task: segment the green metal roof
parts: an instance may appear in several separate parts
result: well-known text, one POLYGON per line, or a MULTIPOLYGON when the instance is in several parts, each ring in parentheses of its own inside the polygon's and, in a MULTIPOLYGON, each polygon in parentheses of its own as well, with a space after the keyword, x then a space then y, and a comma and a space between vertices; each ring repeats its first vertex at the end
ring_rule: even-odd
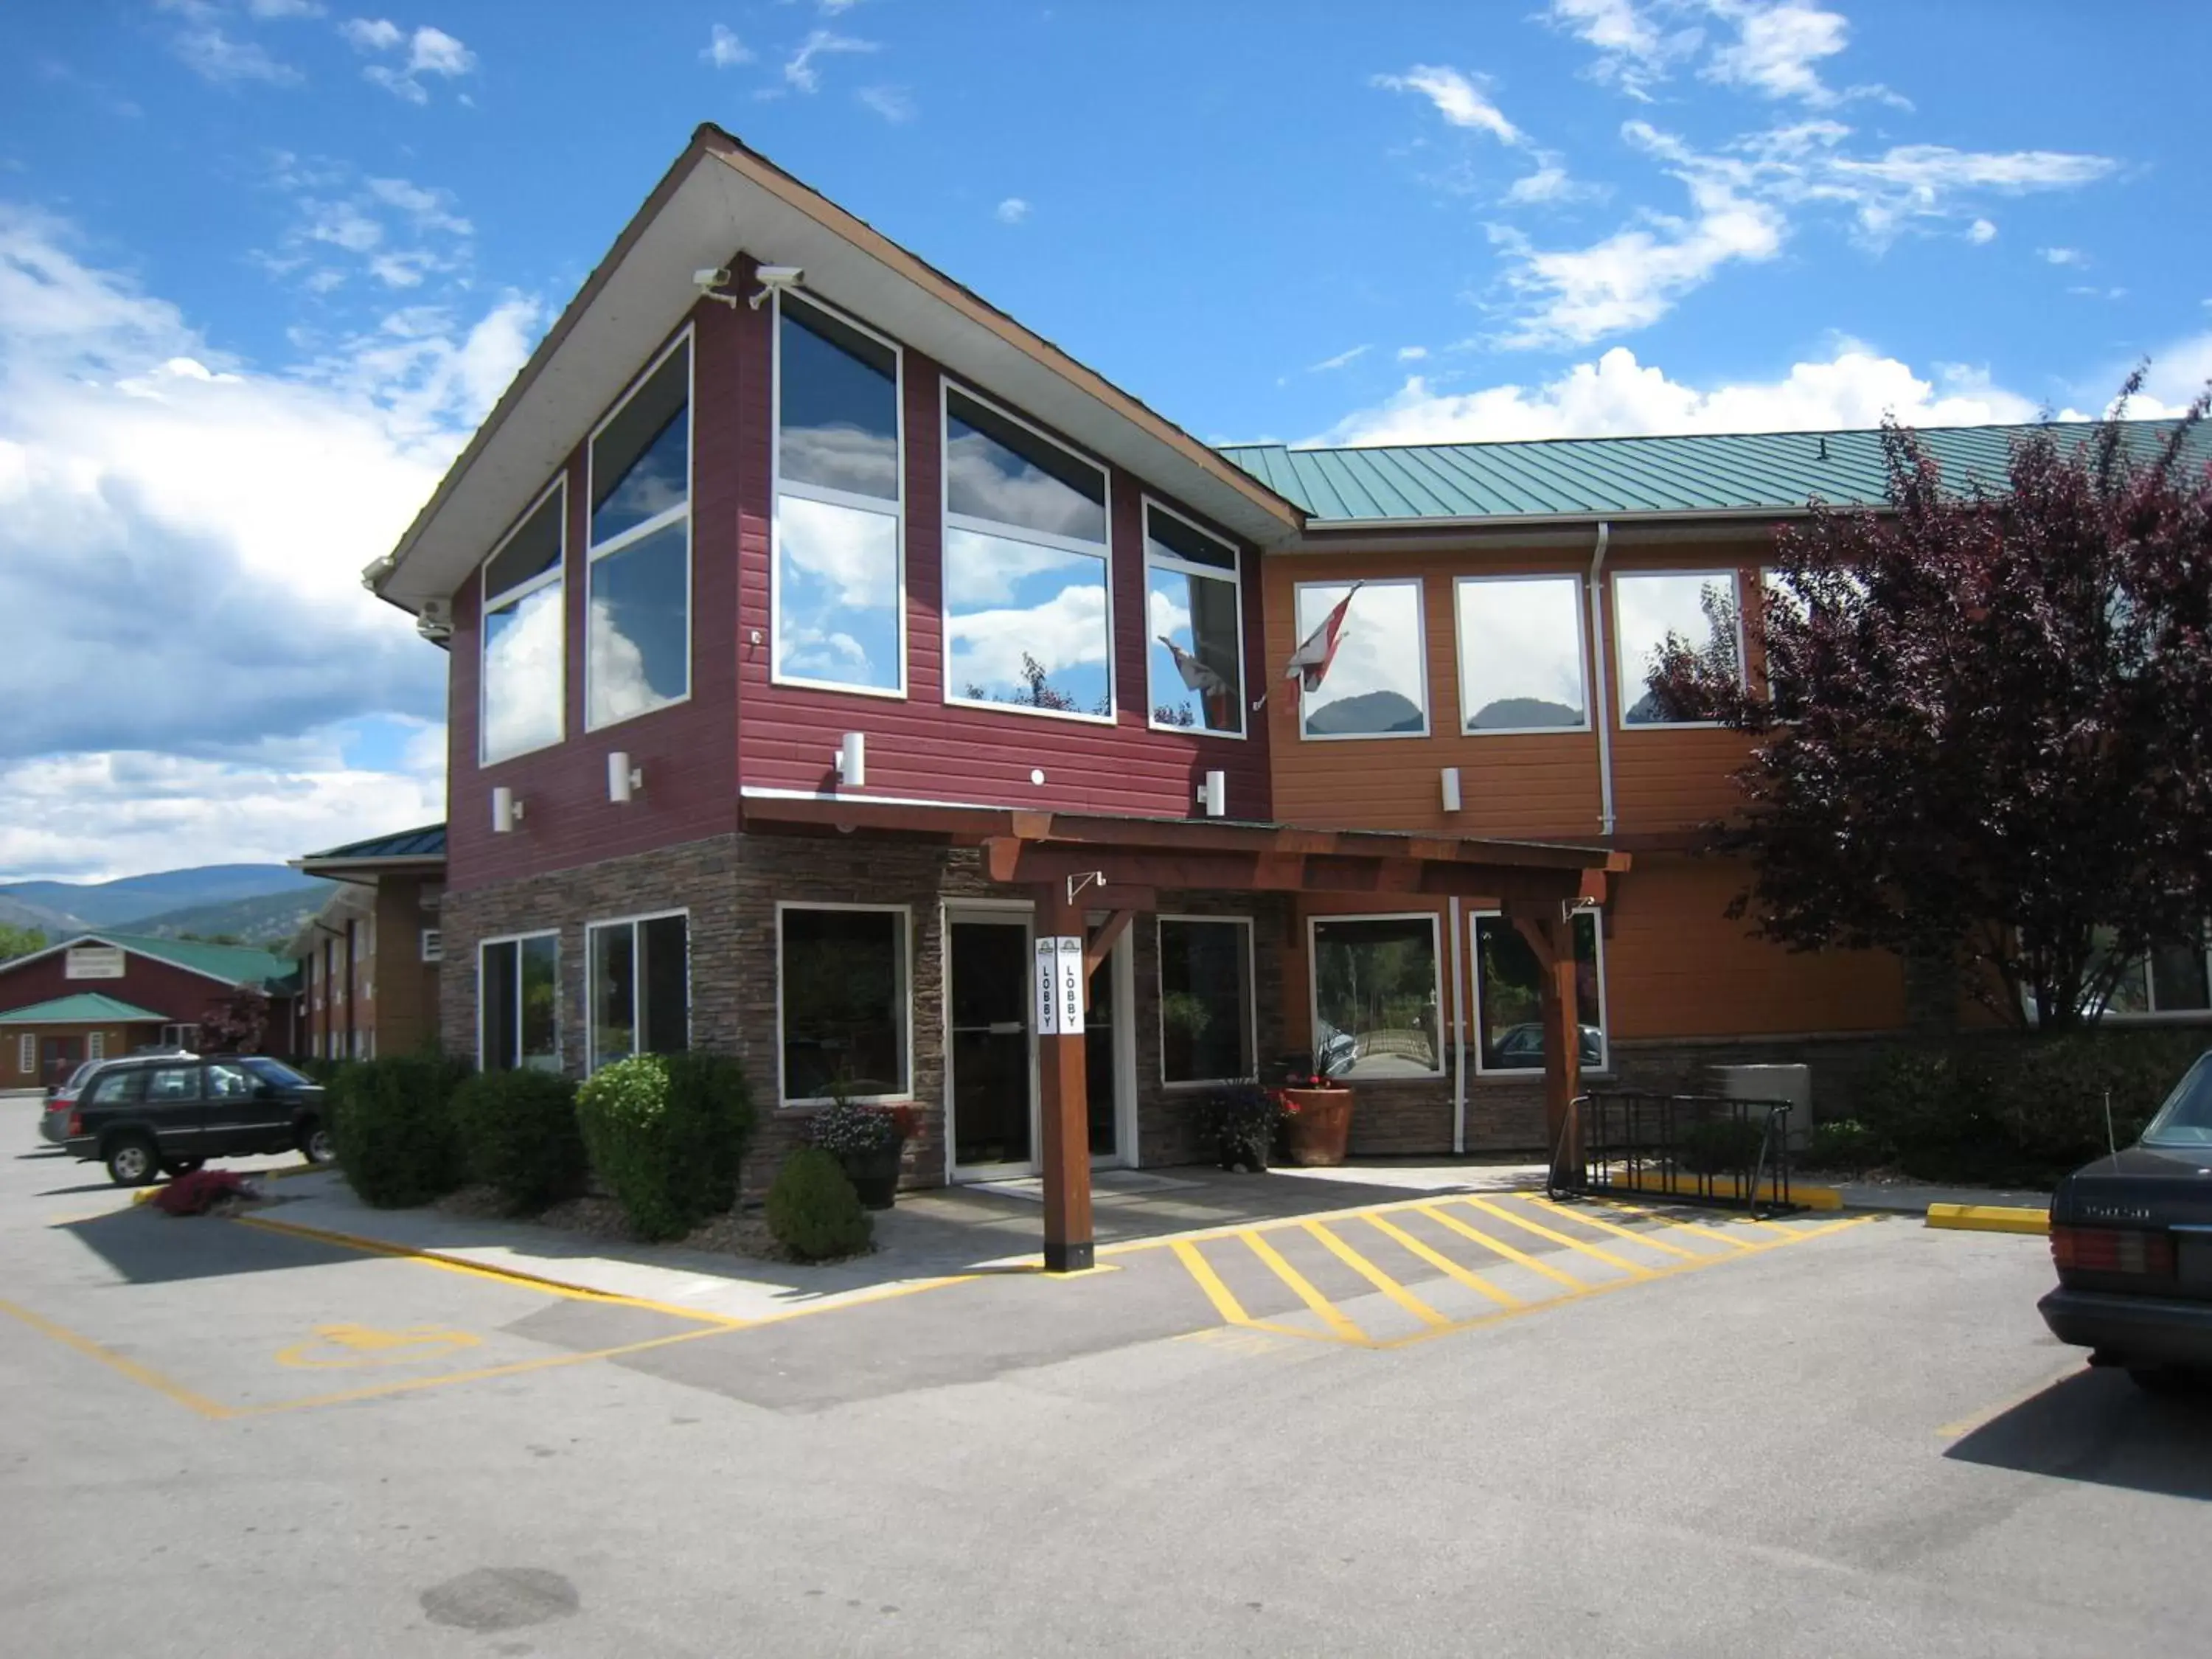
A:
MULTIPOLYGON (((1227 446, 1223 455, 1311 514, 1314 527, 1365 522, 1601 518, 1791 511, 1816 497, 1833 505, 1885 503, 1887 477, 1878 430, 1595 438, 1370 447, 1291 448, 1279 445, 1227 446)), ((2089 423, 2051 423, 2047 428, 2016 425, 1922 429, 1917 434, 1954 487, 1975 480, 1993 489, 2003 489, 2011 443, 2025 433, 2048 428, 2067 445, 2094 431, 2089 423)), ((2128 422, 2130 452, 2147 456, 2172 432, 2172 422, 2128 422)), ((2192 465, 2212 464, 2212 432, 2200 425, 2187 447, 2192 465)))
POLYGON ((0 1013, 0 1025, 108 1024, 167 1022, 169 1017, 99 994, 80 993, 0 1013))
POLYGON ((278 988, 294 974, 293 963, 266 951, 251 947, 216 945, 196 941, 103 932, 86 934, 65 943, 94 942, 112 945, 137 954, 156 958, 231 983, 278 988))
POLYGON ((447 825, 441 823, 411 830, 390 833, 306 855, 299 863, 303 866, 331 861, 357 862, 407 858, 444 858, 447 849, 447 825))

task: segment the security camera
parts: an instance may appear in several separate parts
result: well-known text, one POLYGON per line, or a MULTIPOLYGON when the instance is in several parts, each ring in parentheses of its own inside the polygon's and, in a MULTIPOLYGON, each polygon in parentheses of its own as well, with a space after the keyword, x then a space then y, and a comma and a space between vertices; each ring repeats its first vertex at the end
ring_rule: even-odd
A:
POLYGON ((727 284, 732 279, 732 273, 728 268, 709 268, 696 270, 692 279, 695 285, 702 290, 709 290, 727 284))
POLYGON ((757 268, 756 276, 763 287, 750 298, 749 306, 757 310, 771 293, 800 285, 804 279, 803 267, 781 265, 763 265, 757 268))

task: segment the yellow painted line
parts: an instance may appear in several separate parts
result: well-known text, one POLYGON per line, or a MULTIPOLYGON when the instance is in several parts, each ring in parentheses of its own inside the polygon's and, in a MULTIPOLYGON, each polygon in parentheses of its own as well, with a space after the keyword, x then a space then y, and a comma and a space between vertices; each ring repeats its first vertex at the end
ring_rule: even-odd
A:
POLYGON ((1370 1346, 1367 1335, 1290 1264, 1278 1251, 1255 1231, 1242 1235, 1247 1246, 1325 1322, 1340 1340, 1370 1346))
MULTIPOLYGON (((1647 1171, 1614 1177, 1612 1183, 1616 1190, 1645 1192, 1710 1200, 1717 1196, 1735 1197, 1744 1183, 1709 1177, 1702 1188, 1700 1177, 1672 1172, 1647 1171)), ((1808 1209, 1833 1212, 1844 1208, 1843 1196, 1838 1189, 1792 1183, 1790 1191, 1790 1200, 1808 1209)), ((1755 1201, 1771 1202, 1777 1199, 1771 1181, 1761 1182, 1754 1195, 1755 1201)))
POLYGON ((1305 1230, 1340 1260, 1391 1300, 1427 1325, 1443 1326, 1450 1322, 1321 1224, 1309 1221, 1305 1230))
POLYGON ((1520 1306, 1522 1299, 1442 1255, 1380 1215, 1370 1215, 1361 1218, 1405 1249, 1462 1285, 1505 1307, 1520 1306))
POLYGON ((1465 1237, 1510 1261, 1524 1267, 1573 1291, 1587 1288, 1587 1281, 1577 1279, 1562 1270, 1465 1223, 1432 1206, 1423 1206, 1419 1212, 1428 1218, 1465 1237))
POLYGON ((1669 1216, 1647 1207, 1628 1205, 1604 1200, 1609 1208, 1626 1215, 1648 1218, 1662 1225, 1683 1230, 1699 1237, 1723 1243, 1740 1250, 1747 1250, 1757 1248, 1746 1241, 1725 1232, 1669 1216))
POLYGON ((1194 1243, 1177 1240, 1173 1246, 1174 1253, 1210 1299, 1221 1316, 1233 1324, 1249 1324, 1250 1317, 1194 1243))
POLYGON ((1652 1236, 1649 1231, 1642 1232, 1608 1222, 1579 1210, 1530 1195, 1523 1200, 1548 1212, 1656 1250, 1680 1257, 1704 1259, 1703 1255, 1652 1236))
POLYGON ((53 1340, 112 1369, 119 1374, 208 1419, 221 1420, 234 1414, 231 1410, 175 1382, 159 1372, 13 1302, 0 1299, 0 1310, 53 1340))
POLYGON ((1467 1197, 1457 1200, 1488 1215, 1636 1276, 1649 1276, 1657 1270, 1514 1213, 1480 1198, 1467 1197))
MULTIPOLYGON (((1201 1243, 1242 1237, 1252 1232, 1270 1232, 1303 1227, 1307 1221, 1335 1222, 1362 1218, 1373 1214, 1411 1211, 1462 1194, 1455 1190, 1437 1189, 1402 1200, 1307 1212, 1258 1221, 1227 1223, 1151 1237, 1127 1240, 1097 1247, 1097 1255, 1123 1255, 1172 1247, 1180 1243, 1201 1243)), ((1517 1195, 1519 1189, 1497 1189, 1517 1195)))
POLYGON ((1928 1206, 1925 1220, 1926 1225, 1932 1228, 2038 1235, 2045 1235, 2049 1231, 2050 1220, 2048 1210, 2027 1207, 1939 1203, 1928 1206))

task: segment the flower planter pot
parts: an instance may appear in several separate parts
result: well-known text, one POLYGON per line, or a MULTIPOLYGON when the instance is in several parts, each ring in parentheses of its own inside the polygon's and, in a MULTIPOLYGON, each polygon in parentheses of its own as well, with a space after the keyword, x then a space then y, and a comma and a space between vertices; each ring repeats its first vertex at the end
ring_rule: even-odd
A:
POLYGON ((1346 1088, 1321 1089, 1292 1089, 1284 1091, 1285 1101, 1294 1110, 1283 1127, 1289 1164, 1304 1167, 1329 1167, 1345 1163, 1355 1091, 1346 1088))
POLYGON ((871 1152, 838 1153, 838 1160, 865 1208, 871 1210, 886 1210, 893 1207, 901 1169, 903 1142, 895 1142, 871 1152))

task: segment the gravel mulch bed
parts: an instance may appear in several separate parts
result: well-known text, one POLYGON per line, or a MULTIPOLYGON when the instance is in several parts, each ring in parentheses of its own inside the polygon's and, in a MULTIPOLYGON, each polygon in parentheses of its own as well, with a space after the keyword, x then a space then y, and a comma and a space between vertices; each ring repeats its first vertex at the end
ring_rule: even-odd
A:
MULTIPOLYGON (((510 1216, 499 1195, 488 1187, 468 1187, 434 1201, 432 1207, 444 1213, 471 1218, 518 1221, 568 1234, 629 1244, 646 1243, 630 1228, 618 1205, 609 1197, 589 1195, 562 1201, 532 1217, 510 1216)), ((763 1218, 757 1214, 732 1213, 712 1218, 676 1243, 684 1249, 750 1260, 788 1263, 799 1261, 776 1241, 763 1218)), ((820 1266, 858 1258, 842 1257, 799 1265, 820 1266)), ((873 1254, 873 1245, 859 1255, 873 1254)))

